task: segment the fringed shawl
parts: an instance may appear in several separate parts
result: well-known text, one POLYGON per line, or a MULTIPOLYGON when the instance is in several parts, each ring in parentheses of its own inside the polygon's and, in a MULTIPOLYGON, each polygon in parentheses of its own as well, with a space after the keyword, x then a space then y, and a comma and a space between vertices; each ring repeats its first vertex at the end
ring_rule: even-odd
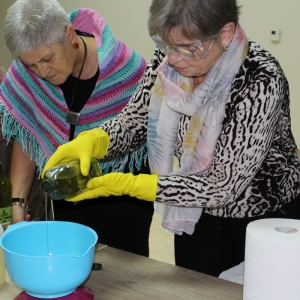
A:
MULTIPOLYGON (((47 160, 54 152, 58 146, 68 141, 70 125, 64 120, 68 109, 61 89, 38 77, 18 59, 14 59, 0 88, 0 113, 3 135, 7 140, 15 139, 19 142, 25 153, 29 155, 37 164, 39 171, 42 170, 47 160)), ((96 40, 100 73, 95 89, 90 98, 80 113, 80 121, 75 130, 75 138, 80 132, 100 126, 104 122, 116 116, 125 106, 130 99, 145 70, 146 62, 141 56, 121 42, 115 39, 109 27, 98 13, 89 9, 77 9, 70 14, 70 19, 75 29, 93 34, 96 40)), ((129 155, 131 168, 135 165, 140 166, 142 161, 146 154, 146 145, 129 155)), ((115 170, 122 170, 129 157, 125 156, 118 160, 102 163, 102 168, 106 170, 111 167, 115 170)))

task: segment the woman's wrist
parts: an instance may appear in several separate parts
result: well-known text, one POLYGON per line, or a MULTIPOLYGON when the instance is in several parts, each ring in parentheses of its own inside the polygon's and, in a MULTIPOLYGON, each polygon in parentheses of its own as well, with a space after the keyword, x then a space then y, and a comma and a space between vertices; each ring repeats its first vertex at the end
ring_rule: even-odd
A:
POLYGON ((30 210, 29 205, 29 201, 25 198, 12 198, 12 206, 18 205, 19 206, 27 210, 28 213, 30 210))

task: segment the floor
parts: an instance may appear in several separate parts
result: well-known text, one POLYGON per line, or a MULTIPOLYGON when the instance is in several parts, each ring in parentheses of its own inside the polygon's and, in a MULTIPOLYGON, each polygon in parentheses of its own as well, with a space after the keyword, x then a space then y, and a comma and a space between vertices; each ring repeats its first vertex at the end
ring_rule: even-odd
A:
POLYGON ((166 230, 161 226, 161 216, 155 212, 154 213, 153 218, 150 230, 150 235, 149 242, 150 252, 149 257, 166 263, 173 264, 175 263, 174 256, 174 235, 166 230))
MULTIPOLYGON (((175 264, 174 253, 174 234, 161 227, 161 217, 158 213, 154 212, 153 218, 150 230, 149 245, 149 257, 166 263, 175 264)), ((179 167, 179 163, 176 157, 174 157, 173 169, 175 170, 179 167)))

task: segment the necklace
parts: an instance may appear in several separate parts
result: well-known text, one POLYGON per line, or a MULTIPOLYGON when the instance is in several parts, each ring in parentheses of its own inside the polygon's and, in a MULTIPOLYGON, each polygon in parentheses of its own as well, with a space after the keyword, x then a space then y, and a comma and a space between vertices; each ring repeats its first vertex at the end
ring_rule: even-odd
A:
MULTIPOLYGON (((81 76, 85 62, 87 54, 87 48, 85 40, 80 36, 78 37, 83 41, 85 53, 84 51, 84 59, 79 73, 78 77, 73 86, 72 93, 71 104, 67 103, 70 109, 72 107, 74 100, 74 95, 76 88, 81 76)), ((69 110, 66 115, 66 122, 74 126, 78 124, 80 116, 80 113, 79 113, 69 110)), ((88 54, 88 62, 89 60, 89 52, 88 54)))

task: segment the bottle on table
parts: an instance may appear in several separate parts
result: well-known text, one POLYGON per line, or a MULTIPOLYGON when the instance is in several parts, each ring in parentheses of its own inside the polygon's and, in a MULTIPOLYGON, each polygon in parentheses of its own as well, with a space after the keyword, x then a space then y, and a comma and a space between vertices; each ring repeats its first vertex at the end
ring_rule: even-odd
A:
POLYGON ((92 158, 90 166, 89 173, 86 177, 82 175, 80 169, 80 161, 78 160, 67 163, 57 165, 51 168, 45 172, 41 185, 42 190, 50 196, 54 200, 59 200, 74 196, 79 193, 86 189, 87 182, 92 178, 101 176, 102 172, 98 161, 92 158))

